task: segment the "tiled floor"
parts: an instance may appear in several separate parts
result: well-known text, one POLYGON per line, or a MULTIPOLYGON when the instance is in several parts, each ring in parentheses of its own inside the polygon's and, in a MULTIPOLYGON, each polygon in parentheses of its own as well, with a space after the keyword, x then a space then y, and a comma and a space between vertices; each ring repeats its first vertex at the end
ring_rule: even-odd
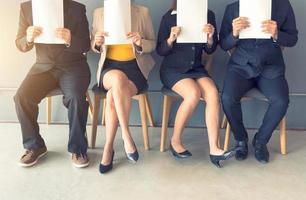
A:
POLYGON ((146 152, 143 150, 141 132, 141 128, 131 128, 141 157, 138 163, 134 165, 126 161, 123 150, 122 143, 118 136, 115 148, 116 152, 114 170, 109 174, 101 176, 98 172, 98 166, 101 156, 104 138, 104 129, 100 126, 97 141, 98 149, 88 151, 92 162, 88 169, 76 169, 71 165, 70 156, 66 151, 68 127, 64 125, 58 126, 54 125, 50 126, 42 125, 41 130, 46 141, 49 151, 48 155, 35 167, 28 169, 20 168, 17 163, 23 151, 21 144, 20 129, 18 124, 0 124, 0 200, 94 200, 98 199, 107 200, 154 200, 245 200, 306 200, 306 132, 288 131, 288 155, 284 156, 279 155, 278 132, 274 136, 269 147, 271 154, 271 162, 267 165, 260 164, 254 159, 252 150, 249 158, 243 162, 239 162, 234 159, 224 163, 224 168, 218 169, 211 165, 208 160, 208 151, 206 130, 198 129, 186 129, 184 137, 184 143, 193 154, 192 158, 182 161, 174 160, 168 152, 159 153, 159 146, 160 128, 150 128, 151 150, 146 152))

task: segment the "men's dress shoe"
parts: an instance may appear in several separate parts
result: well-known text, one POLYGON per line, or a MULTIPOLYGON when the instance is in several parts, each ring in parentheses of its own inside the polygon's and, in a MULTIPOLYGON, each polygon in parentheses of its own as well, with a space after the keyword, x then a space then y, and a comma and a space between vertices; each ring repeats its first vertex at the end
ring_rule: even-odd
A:
POLYGON ((216 167, 221 168, 222 166, 220 165, 220 161, 228 160, 229 159, 234 156, 236 151, 235 150, 232 150, 224 152, 224 154, 220 155, 216 156, 218 155, 210 155, 210 160, 216 167))
POLYGON ((267 164, 269 161, 269 152, 267 146, 268 145, 258 143, 258 142, 255 138, 255 136, 252 142, 253 148, 254 146, 255 153, 255 157, 257 160, 258 161, 263 164, 267 164))
POLYGON ((248 141, 246 140, 244 141, 237 141, 236 144, 235 148, 236 152, 235 156, 236 160, 240 161, 245 160, 248 156, 248 141))
POLYGON ((35 165, 38 161, 41 158, 47 154, 47 148, 45 147, 44 147, 37 149, 33 149, 27 150, 21 158, 19 162, 19 165, 23 167, 30 167, 35 165))
POLYGON ((183 152, 179 153, 175 151, 171 143, 170 144, 170 150, 173 156, 178 159, 182 159, 187 158, 192 156, 192 154, 187 150, 183 152))
POLYGON ((89 166, 89 159, 87 154, 86 153, 82 154, 78 154, 74 153, 72 155, 72 164, 77 168, 84 168, 89 166))
POLYGON ((112 170, 113 166, 113 162, 115 153, 113 150, 112 154, 112 158, 110 164, 106 165, 104 165, 100 163, 99 168, 100 173, 103 174, 104 174, 112 170))

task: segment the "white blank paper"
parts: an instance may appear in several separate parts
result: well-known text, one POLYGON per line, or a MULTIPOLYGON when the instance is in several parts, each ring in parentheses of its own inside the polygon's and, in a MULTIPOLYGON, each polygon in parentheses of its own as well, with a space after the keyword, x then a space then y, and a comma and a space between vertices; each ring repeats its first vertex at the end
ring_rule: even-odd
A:
POLYGON ((57 38, 55 32, 57 28, 63 28, 64 26, 64 15, 63 0, 32 0, 33 25, 36 26, 41 27, 43 28, 43 32, 40 36, 36 38, 34 42, 36 43, 51 44, 65 44, 64 40, 57 38))
POLYGON ((177 41, 179 43, 207 43, 207 35, 203 33, 203 29, 206 24, 207 24, 208 8, 208 1, 206 0, 178 0, 177 3, 177 26, 181 27, 182 29, 181 34, 178 36, 177 41))
POLYGON ((270 20, 271 19, 272 7, 272 0, 240 0, 240 16, 242 17, 246 17, 248 18, 250 23, 250 27, 241 31, 239 37, 241 39, 270 39, 271 35, 262 32, 262 22, 266 20, 270 20))
POLYGON ((108 45, 129 44, 131 44, 131 40, 127 38, 127 33, 131 32, 131 4, 130 0, 104 0, 104 31, 108 33, 108 37, 105 38, 105 44, 108 45))

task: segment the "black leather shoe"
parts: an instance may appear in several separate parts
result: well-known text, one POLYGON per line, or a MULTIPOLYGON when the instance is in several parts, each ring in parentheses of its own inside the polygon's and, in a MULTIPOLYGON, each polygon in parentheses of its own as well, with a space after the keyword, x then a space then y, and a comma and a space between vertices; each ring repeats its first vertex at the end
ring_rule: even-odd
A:
POLYGON ((104 165, 100 163, 99 170, 101 174, 104 174, 112 170, 113 166, 114 155, 115 153, 113 150, 112 157, 111 161, 109 165, 104 165))
POLYGON ((267 146, 265 144, 261 144, 257 142, 257 141, 254 136, 253 142, 252 140, 252 144, 255 150, 255 157, 257 160, 258 161, 263 164, 267 164, 269 161, 269 152, 267 146))
POLYGON ((183 152, 179 153, 175 151, 171 143, 170 144, 170 150, 173 156, 178 159, 182 159, 187 158, 192 156, 192 154, 187 150, 183 152))
POLYGON ((248 156, 248 141, 246 140, 244 141, 237 141, 236 144, 235 148, 236 152, 235 156, 236 160, 241 161, 245 160, 248 156))
POLYGON ((219 156, 214 155, 210 155, 210 160, 216 167, 221 168, 222 166, 220 165, 220 161, 224 161, 229 159, 235 155, 235 151, 227 151, 222 155, 217 155, 219 156))

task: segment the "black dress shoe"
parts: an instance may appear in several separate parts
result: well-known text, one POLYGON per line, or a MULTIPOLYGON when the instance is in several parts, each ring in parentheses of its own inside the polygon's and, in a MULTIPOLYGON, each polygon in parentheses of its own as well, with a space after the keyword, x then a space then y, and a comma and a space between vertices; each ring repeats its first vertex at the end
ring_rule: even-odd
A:
POLYGON ((257 160, 258 161, 263 164, 267 164, 269 161, 269 152, 267 146, 265 144, 261 144, 257 142, 257 141, 254 136, 253 142, 252 140, 252 144, 255 150, 255 157, 257 160))
POLYGON ((210 160, 216 167, 221 168, 222 166, 220 165, 220 161, 228 160, 229 159, 235 155, 235 151, 233 150, 229 151, 224 152, 224 154, 220 155, 216 156, 218 155, 210 155, 210 160))
POLYGON ((192 156, 192 154, 187 150, 183 152, 179 153, 175 151, 171 143, 170 144, 170 150, 173 156, 178 159, 182 159, 187 158, 192 156))
POLYGON ((100 163, 99 168, 100 173, 103 174, 104 174, 112 170, 113 166, 114 155, 115 153, 113 150, 112 157, 111 161, 109 165, 104 165, 100 163))
POLYGON ((244 141, 237 141, 236 144, 235 148, 236 152, 235 156, 236 160, 240 161, 245 160, 248 156, 248 141, 246 140, 244 141))

